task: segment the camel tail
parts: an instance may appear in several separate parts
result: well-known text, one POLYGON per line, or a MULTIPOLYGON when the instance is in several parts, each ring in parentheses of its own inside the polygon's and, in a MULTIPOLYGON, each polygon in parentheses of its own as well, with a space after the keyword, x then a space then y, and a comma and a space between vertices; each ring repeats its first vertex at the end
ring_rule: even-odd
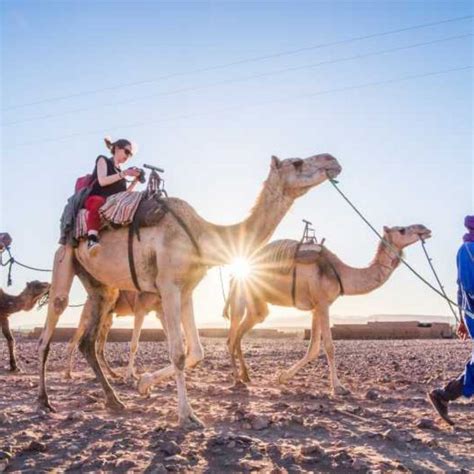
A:
POLYGON ((229 286, 229 290, 227 298, 226 298, 222 314, 223 318, 229 320, 231 317, 230 313, 230 309, 232 305, 233 300, 235 297, 235 283, 233 278, 231 278, 229 286))

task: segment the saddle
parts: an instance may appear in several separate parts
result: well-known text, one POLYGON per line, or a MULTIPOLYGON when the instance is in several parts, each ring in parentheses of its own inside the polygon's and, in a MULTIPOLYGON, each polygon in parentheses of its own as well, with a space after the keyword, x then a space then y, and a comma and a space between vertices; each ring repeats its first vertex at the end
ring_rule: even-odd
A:
POLYGON ((304 264, 312 264, 316 263, 319 257, 322 250, 322 246, 318 244, 300 244, 295 253, 294 258, 295 263, 304 264))

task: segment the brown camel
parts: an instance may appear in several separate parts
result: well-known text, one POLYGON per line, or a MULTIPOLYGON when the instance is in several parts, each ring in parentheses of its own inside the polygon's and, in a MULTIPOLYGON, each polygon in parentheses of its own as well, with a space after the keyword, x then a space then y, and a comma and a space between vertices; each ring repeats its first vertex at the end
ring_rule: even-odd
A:
MULTIPOLYGON (((151 374, 142 375, 139 384, 140 392, 146 392, 153 383, 167 376, 175 374, 178 397, 178 416, 180 424, 201 424, 193 412, 188 400, 184 375, 185 367, 194 367, 204 356, 193 314, 192 292, 204 276, 209 267, 228 263, 237 255, 248 255, 267 242, 276 227, 296 199, 313 187, 340 173, 341 168, 336 159, 327 153, 303 159, 293 158, 282 160, 272 157, 269 175, 249 217, 240 224, 221 226, 206 222, 187 202, 171 197, 165 201, 170 211, 155 225, 141 229, 141 237, 134 247, 134 257, 139 284, 142 291, 159 294, 162 303, 164 324, 168 337, 171 366, 151 374), (188 347, 186 354, 181 331, 182 324, 188 347)), ((102 320, 115 304, 119 290, 136 290, 130 272, 127 249, 128 229, 106 229, 101 236, 102 250, 96 257, 90 257, 83 241, 76 250, 64 245, 56 252, 53 270, 53 279, 47 318, 39 343, 40 374, 39 401, 41 406, 52 409, 47 396, 45 381, 45 367, 51 338, 59 317, 66 307, 73 277, 76 271, 86 289, 88 296, 84 309, 86 328, 79 347, 93 369, 104 390, 108 407, 118 409, 124 408, 105 376, 98 361, 95 344, 102 320)))
POLYGON ((48 293, 50 287, 49 283, 37 281, 32 281, 27 283, 25 288, 18 296, 9 295, 0 288, 0 322, 3 334, 7 340, 10 359, 10 371, 15 372, 20 372, 17 362, 15 352, 15 342, 9 326, 9 316, 20 311, 30 311, 42 297, 48 293))
MULTIPOLYGON (((104 351, 108 333, 111 327, 113 316, 133 316, 134 320, 134 326, 130 348, 129 363, 125 377, 125 381, 133 378, 137 378, 134 366, 134 360, 138 347, 141 330, 145 316, 152 311, 155 311, 157 317, 161 320, 161 302, 159 297, 155 293, 151 293, 126 291, 120 291, 119 297, 112 310, 105 317, 98 336, 97 347, 97 354, 100 361, 110 376, 114 378, 118 378, 118 374, 111 369, 105 357, 104 351)), ((65 377, 71 380, 74 358, 74 353, 85 331, 86 325, 85 313, 82 313, 78 327, 68 344, 67 357, 67 367, 65 371, 65 377)))
POLYGON ((292 307, 312 312, 311 340, 306 355, 294 365, 280 374, 279 383, 285 383, 297 373, 300 369, 319 355, 321 334, 329 367, 332 390, 339 395, 348 393, 338 379, 335 363, 335 352, 330 329, 329 306, 341 295, 359 295, 368 293, 380 287, 386 282, 400 262, 402 249, 422 239, 428 239, 432 232, 422 225, 413 225, 406 227, 384 227, 384 239, 378 246, 375 258, 367 268, 354 268, 347 265, 325 247, 315 244, 304 244, 300 247, 295 261, 294 257, 299 243, 294 240, 282 240, 273 242, 262 248, 254 258, 254 268, 250 277, 245 282, 233 279, 224 311, 225 317, 230 312, 231 325, 229 333, 228 344, 236 384, 250 382, 248 371, 242 352, 241 345, 242 337, 256 324, 263 321, 269 313, 268 304, 292 307), (236 362, 236 354, 240 360, 241 373, 239 374, 236 362))

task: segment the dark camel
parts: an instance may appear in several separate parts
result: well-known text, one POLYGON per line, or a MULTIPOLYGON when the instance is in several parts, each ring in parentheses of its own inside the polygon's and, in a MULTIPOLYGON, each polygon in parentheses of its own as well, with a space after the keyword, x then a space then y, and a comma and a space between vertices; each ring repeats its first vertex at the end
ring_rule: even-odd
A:
POLYGON ((19 371, 16 359, 15 350, 15 342, 9 326, 9 316, 20 311, 30 311, 43 296, 49 291, 50 285, 49 283, 37 281, 27 282, 26 288, 17 296, 9 295, 0 288, 0 323, 3 334, 7 340, 10 358, 10 371, 15 372, 19 371))

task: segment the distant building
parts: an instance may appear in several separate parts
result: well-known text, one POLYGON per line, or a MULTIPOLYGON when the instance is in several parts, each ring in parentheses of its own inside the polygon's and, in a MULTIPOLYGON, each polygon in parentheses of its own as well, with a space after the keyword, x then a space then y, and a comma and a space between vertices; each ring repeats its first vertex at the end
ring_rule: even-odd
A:
MULTIPOLYGON (((453 330, 449 323, 439 322, 399 321, 370 321, 366 324, 335 324, 332 328, 332 333, 333 339, 440 339, 453 337, 453 330)), ((305 339, 309 339, 310 335, 310 330, 305 330, 305 339)))

